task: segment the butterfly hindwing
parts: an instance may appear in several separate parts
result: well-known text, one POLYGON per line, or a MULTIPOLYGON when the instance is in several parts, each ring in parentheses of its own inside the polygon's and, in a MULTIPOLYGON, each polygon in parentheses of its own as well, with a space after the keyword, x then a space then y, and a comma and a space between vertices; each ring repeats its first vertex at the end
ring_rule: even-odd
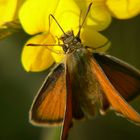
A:
POLYGON ((108 101, 114 110, 122 115, 128 119, 136 123, 140 124, 140 115, 129 105, 121 95, 119 92, 109 80, 105 74, 103 70, 100 66, 96 61, 94 58, 91 61, 91 67, 94 75, 96 76, 97 80, 99 83, 103 91, 103 93, 106 97, 108 101))
POLYGON ((55 66, 55 67, 47 77, 36 98, 35 99, 31 108, 30 114, 30 118, 31 122, 37 125, 57 125, 62 124, 64 118, 66 102, 66 78, 65 65, 62 63, 55 66))

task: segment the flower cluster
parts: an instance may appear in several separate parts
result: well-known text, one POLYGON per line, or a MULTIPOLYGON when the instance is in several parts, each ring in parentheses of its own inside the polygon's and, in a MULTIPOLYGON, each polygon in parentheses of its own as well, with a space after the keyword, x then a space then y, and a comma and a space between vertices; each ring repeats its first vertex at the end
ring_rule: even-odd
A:
MULTIPOLYGON (((51 2, 48 0, 20 0, 20 2, 17 0, 4 0, 0 2, 0 26, 7 22, 13 21, 18 18, 23 28, 28 34, 33 35, 33 37, 28 40, 23 48, 22 55, 22 63, 26 71, 41 71, 46 69, 51 66, 55 62, 60 62, 64 55, 58 55, 49 50, 42 46, 38 47, 32 47, 26 46, 26 44, 32 43, 33 44, 57 44, 57 38, 63 34, 62 32, 56 23, 51 17, 49 20, 49 15, 52 14, 57 20, 65 32, 70 31, 68 30, 73 30, 75 35, 76 35, 79 28, 79 21, 81 23, 90 3, 93 2, 90 12, 83 27, 80 37, 82 41, 82 43, 88 46, 92 46, 95 48, 103 45, 109 40, 97 31, 101 31, 107 28, 110 24, 113 17, 120 19, 127 19, 135 16, 139 14, 140 10, 140 0, 52 0, 51 2)), ((61 50, 61 48, 57 46, 51 47, 52 50, 61 50)), ((101 51, 105 51, 109 46, 111 44, 107 44, 101 51)))

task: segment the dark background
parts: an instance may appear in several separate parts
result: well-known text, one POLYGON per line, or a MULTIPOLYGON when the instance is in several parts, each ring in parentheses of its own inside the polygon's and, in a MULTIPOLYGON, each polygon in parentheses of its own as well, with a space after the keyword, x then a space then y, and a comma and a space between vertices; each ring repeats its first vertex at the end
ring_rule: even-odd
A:
MULTIPOLYGON (((44 129, 32 126, 28 121, 28 112, 33 99, 35 95, 47 73, 47 72, 34 73, 30 73, 25 72, 22 66, 21 61, 21 55, 22 47, 27 39, 30 38, 22 31, 0 41, 0 140, 51 140, 58 135, 57 129, 44 129)), ((112 111, 105 116, 99 116, 94 119, 83 122, 76 122, 74 126, 71 130, 69 136, 69 140, 122 140, 126 139, 129 140, 140 140, 140 127, 137 126, 129 122, 126 119, 116 116, 112 111)), ((108 52, 113 55, 126 61, 140 69, 140 15, 134 18, 129 20, 114 20, 109 28, 102 33, 107 36, 112 42, 112 46, 108 52)), ((133 102, 134 107, 135 106, 140 113, 140 97, 133 102)))

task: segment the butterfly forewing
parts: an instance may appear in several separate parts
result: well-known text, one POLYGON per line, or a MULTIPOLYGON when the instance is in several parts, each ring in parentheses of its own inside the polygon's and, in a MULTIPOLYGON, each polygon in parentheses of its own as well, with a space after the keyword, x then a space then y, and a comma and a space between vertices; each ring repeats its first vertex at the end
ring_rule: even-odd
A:
POLYGON ((66 79, 65 66, 64 64, 60 64, 56 66, 55 67, 52 71, 48 76, 45 81, 36 98, 35 99, 30 112, 30 118, 31 122, 37 125, 57 125, 62 123, 64 118, 65 109, 66 103, 66 79))
POLYGON ((140 123, 140 115, 128 104, 115 88, 111 83, 101 68, 97 63, 95 59, 92 59, 91 62, 91 66, 93 73, 96 77, 101 86, 101 87, 103 91, 103 92, 108 100, 108 101, 114 110, 118 112, 124 116, 125 117, 134 122, 139 123, 140 123))
POLYGON ((111 83, 116 89, 122 97, 128 101, 130 101, 137 96, 140 95, 140 72, 133 67, 128 64, 117 58, 113 57, 112 56, 103 54, 96 53, 95 52, 94 57, 103 70, 106 75, 110 81, 111 83))

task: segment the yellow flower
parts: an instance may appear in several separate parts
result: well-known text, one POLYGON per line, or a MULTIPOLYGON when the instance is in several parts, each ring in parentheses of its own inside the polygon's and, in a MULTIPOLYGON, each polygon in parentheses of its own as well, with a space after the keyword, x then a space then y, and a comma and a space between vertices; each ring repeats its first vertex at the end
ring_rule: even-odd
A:
POLYGON ((18 11, 20 7, 24 1, 25 0, 19 0, 21 1, 17 0, 0 0, 0 26, 1 26, 6 23, 14 20, 18 18, 18 11))
MULTIPOLYGON (((140 1, 138 0, 92 0, 84 0, 86 1, 80 0, 52 0, 51 2, 48 0, 27 0, 23 5, 20 10, 19 15, 20 21, 24 29, 28 34, 32 35, 40 33, 40 34, 30 39, 26 44, 30 43, 37 44, 57 44, 57 40, 56 38, 60 37, 63 33, 53 18, 50 18, 50 27, 49 24, 49 15, 52 14, 56 19, 64 31, 66 32, 73 29, 75 36, 79 28, 79 20, 81 24, 89 5, 89 3, 93 2, 90 12, 86 20, 80 37, 84 45, 96 47, 101 46, 107 42, 108 40, 103 36, 97 32, 103 30, 108 27, 111 22, 112 16, 117 18, 124 19, 130 18, 138 14, 140 10, 140 1)), ((55 62, 60 62, 64 56, 53 52, 57 51, 58 52, 63 50, 59 46, 51 47, 53 46, 41 47, 30 47, 25 45, 22 54, 22 61, 24 68, 28 71, 40 71, 45 69, 49 67, 55 62)), ((106 44, 108 45, 102 51, 106 50, 110 44, 106 44)))
POLYGON ((107 7, 112 15, 113 16, 120 19, 126 19, 131 18, 139 14, 140 12, 140 0, 106 0, 105 2, 107 7))
MULTIPOLYGON (((82 21, 84 16, 87 9, 88 5, 85 5, 82 10, 84 11, 82 13, 80 17, 80 14, 81 10, 77 5, 74 0, 52 0, 51 2, 48 0, 27 0, 20 9, 19 14, 20 21, 24 29, 27 33, 32 35, 40 33, 39 35, 33 37, 29 40, 28 40, 26 44, 32 43, 35 44, 57 44, 57 40, 56 37, 60 37, 63 33, 60 28, 56 23, 56 22, 52 17, 49 21, 49 17, 50 14, 54 15, 58 22, 65 32, 70 31, 68 30, 73 30, 75 34, 76 35, 79 28, 79 17, 82 23, 82 21), (50 20, 50 28, 49 26, 49 22, 50 20)), ((25 45, 23 50, 22 53, 22 63, 26 71, 39 71, 44 70, 52 65, 55 60, 55 62, 59 62, 63 59, 63 55, 57 54, 53 52, 57 51, 61 52, 61 48, 57 46, 53 47, 52 46, 42 47, 35 47, 27 46, 25 45)), ((107 39, 96 31, 91 32, 95 27, 96 26, 97 28, 97 24, 92 26, 88 26, 88 22, 92 22, 92 18, 88 17, 85 23, 84 28, 82 31, 81 36, 82 42, 86 45, 95 47, 95 48, 104 44, 108 41, 107 39)), ((108 47, 107 45, 106 50, 108 47)))
POLYGON ((87 20, 87 25, 91 25, 94 26, 94 29, 100 31, 101 31, 105 29, 110 25, 112 18, 113 17, 120 19, 128 19, 133 17, 139 14, 140 12, 140 0, 84 0, 86 1, 80 0, 75 0, 75 1, 81 10, 82 8, 82 12, 84 12, 83 9, 85 9, 84 7, 89 5, 89 3, 93 2, 93 5, 90 11, 90 15, 89 15, 91 18, 87 20))
POLYGON ((91 8, 89 17, 86 24, 90 26, 90 25, 94 26, 94 29, 98 31, 101 31, 105 29, 110 25, 112 18, 123 19, 128 19, 133 17, 139 14, 140 12, 140 0, 75 0, 76 3, 79 8, 82 9, 82 12, 86 12, 83 10, 86 10, 85 6, 88 7, 88 5, 92 2, 93 4, 91 8))
MULTIPOLYGON (((45 69, 49 67, 54 63, 53 58, 49 50, 44 47, 45 46, 41 47, 42 46, 36 47, 32 47, 24 45, 26 46, 23 48, 22 55, 22 63, 26 71, 40 71, 45 69)), ((27 44, 28 43, 40 44, 44 44, 45 41, 45 44, 49 44, 56 41, 54 39, 50 34, 40 34, 42 35, 37 35, 28 40, 27 44)))
MULTIPOLYGON (((61 36, 63 33, 59 26, 57 24, 55 20, 51 17, 50 20, 50 28, 49 25, 49 15, 52 14, 56 19, 64 31, 65 32, 70 31, 68 30, 73 30, 75 35, 77 34, 79 27, 79 18, 81 19, 80 23, 81 23, 86 12, 88 5, 83 6, 82 13, 80 17, 81 10, 77 5, 74 0, 52 0, 51 2, 48 0, 27 0, 21 8, 19 14, 20 21, 24 29, 27 33, 31 35, 38 34, 27 41, 22 52, 22 63, 26 71, 39 71, 44 70, 51 66, 54 62, 59 62, 61 61, 63 57, 62 53, 60 54, 54 53, 57 52, 62 52, 62 48, 55 46, 54 47, 50 46, 45 47, 45 46, 40 47, 26 46, 26 44, 57 44, 57 38, 61 36)), ((105 37, 94 30, 95 26, 89 26, 86 24, 92 22, 93 19, 89 16, 88 16, 84 25, 84 29, 82 29, 81 35, 80 37, 84 45, 87 45, 91 47, 95 47, 95 48, 103 45, 108 41, 105 37)), ((104 50, 102 48, 101 52, 102 51, 106 50, 109 46, 111 44, 107 44, 107 45, 104 50)), ((97 28, 97 23, 96 25, 97 28)))

